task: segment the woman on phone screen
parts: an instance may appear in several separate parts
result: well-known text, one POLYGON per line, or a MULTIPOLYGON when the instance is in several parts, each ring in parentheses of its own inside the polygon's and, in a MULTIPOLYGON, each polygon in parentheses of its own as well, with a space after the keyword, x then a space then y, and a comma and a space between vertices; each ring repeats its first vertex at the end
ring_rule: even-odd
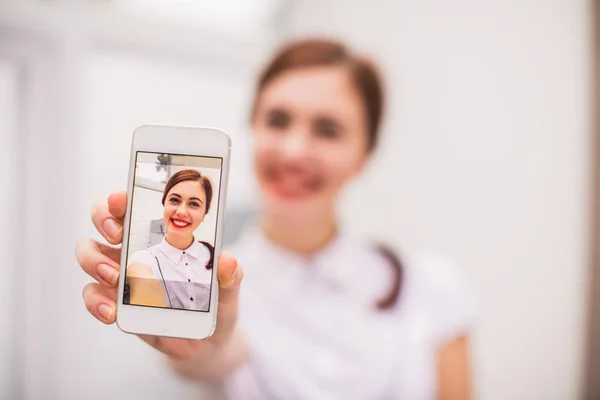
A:
POLYGON ((195 169, 180 170, 171 177, 165 186, 162 199, 163 211, 163 222, 167 232, 161 243, 134 253, 130 256, 126 276, 126 291, 125 302, 130 304, 207 311, 209 304, 213 248, 209 243, 197 241, 194 237, 194 232, 203 221, 210 208, 213 190, 210 180, 195 169))
MULTIPOLYGON (((315 39, 294 42, 282 48, 266 66, 257 82, 251 120, 253 130, 255 170, 261 194, 261 210, 256 222, 247 228, 231 251, 238 259, 223 253, 219 263, 219 310, 216 333, 208 340, 200 342, 151 337, 142 338, 169 357, 171 366, 182 375, 199 382, 214 381, 220 389, 217 398, 242 399, 470 399, 469 334, 474 318, 473 306, 463 281, 446 261, 433 256, 393 252, 345 229, 336 216, 336 201, 344 186, 361 172, 377 145, 384 100, 381 78, 374 65, 335 41, 315 39)), ((114 321, 116 290, 102 278, 96 266, 111 256, 97 243, 83 240, 78 251, 81 267, 101 282, 84 288, 84 302, 91 313, 106 324, 114 321)), ((109 243, 120 243, 126 193, 116 193, 94 210, 93 221, 109 243), (114 224, 113 234, 104 226, 114 224)), ((369 204, 360 212, 369 213, 369 204)))

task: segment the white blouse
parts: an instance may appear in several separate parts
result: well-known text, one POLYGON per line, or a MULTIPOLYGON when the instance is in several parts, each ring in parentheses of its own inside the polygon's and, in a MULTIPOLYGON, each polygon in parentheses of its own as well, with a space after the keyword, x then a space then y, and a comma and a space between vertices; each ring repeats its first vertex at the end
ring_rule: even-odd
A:
POLYGON ((223 381, 223 389, 227 397, 234 400, 275 399, 434 399, 436 394, 436 352, 446 343, 468 332, 475 319, 475 306, 465 283, 447 262, 437 257, 399 254, 404 267, 401 296, 396 306, 388 311, 377 310, 375 303, 390 291, 392 268, 370 242, 348 233, 342 233, 319 253, 309 259, 300 257, 270 243, 256 227, 245 232, 232 250, 243 267, 245 275, 240 294, 239 327, 246 336, 250 355, 248 360, 223 381))
POLYGON ((210 288, 212 270, 205 267, 210 260, 210 250, 203 244, 196 241, 187 249, 181 250, 172 246, 163 239, 161 243, 132 254, 128 261, 128 266, 137 263, 142 263, 151 267, 154 277, 165 285, 165 303, 169 307, 203 311, 207 311, 209 306, 210 288))

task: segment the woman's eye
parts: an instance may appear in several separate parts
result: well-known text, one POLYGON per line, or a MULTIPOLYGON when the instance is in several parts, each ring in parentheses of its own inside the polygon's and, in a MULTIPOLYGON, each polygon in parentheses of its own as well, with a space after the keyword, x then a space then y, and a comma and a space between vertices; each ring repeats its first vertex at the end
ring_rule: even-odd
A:
POLYGON ((174 198, 170 198, 169 201, 172 204, 177 204, 179 203, 179 199, 172 197, 174 198))
POLYGON ((329 139, 334 139, 338 138, 341 134, 341 130, 338 124, 332 121, 327 119, 322 119, 324 120, 319 120, 315 122, 314 127, 315 134, 319 137, 329 139))
POLYGON ((291 118, 288 114, 282 111, 278 110, 273 110, 275 111, 270 111, 267 115, 266 119, 266 123, 269 127, 281 130, 285 129, 289 126, 291 118))
POLYGON ((192 202, 189 204, 193 207, 198 207, 200 206, 199 203, 195 202, 192 202))

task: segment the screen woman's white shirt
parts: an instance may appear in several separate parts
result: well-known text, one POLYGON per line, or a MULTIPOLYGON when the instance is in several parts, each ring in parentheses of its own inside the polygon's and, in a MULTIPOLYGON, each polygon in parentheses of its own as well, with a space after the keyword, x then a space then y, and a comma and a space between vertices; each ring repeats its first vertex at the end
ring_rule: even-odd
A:
POLYGON ((404 267, 402 289, 397 305, 389 310, 378 310, 375 303, 390 291, 392 267, 368 240, 343 232, 324 249, 309 259, 300 257, 274 245, 256 228, 249 228, 231 249, 244 269, 244 280, 241 288, 239 326, 247 338, 249 356, 247 361, 223 381, 222 387, 228 399, 404 399, 417 400, 434 399, 436 395, 437 351, 446 343, 468 332, 475 320, 475 303, 465 282, 445 260, 434 256, 399 254, 404 267))
POLYGON ((134 253, 129 257, 128 266, 138 262, 151 267, 154 277, 162 283, 165 294, 165 303, 167 307, 203 311, 208 311, 209 305, 212 270, 206 268, 211 258, 210 250, 203 244, 195 240, 189 248, 182 250, 173 247, 163 238, 162 242, 146 249, 140 250, 134 253))

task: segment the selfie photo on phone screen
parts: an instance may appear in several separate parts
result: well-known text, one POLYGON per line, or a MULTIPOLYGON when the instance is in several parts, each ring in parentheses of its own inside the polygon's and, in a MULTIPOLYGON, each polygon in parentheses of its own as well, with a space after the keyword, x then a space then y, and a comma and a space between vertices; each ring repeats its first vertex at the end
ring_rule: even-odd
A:
POLYGON ((178 309, 205 312, 210 311, 210 298, 219 202, 219 188, 221 181, 222 158, 136 151, 133 193, 127 251, 126 274, 123 296, 124 304, 139 306, 178 309))

